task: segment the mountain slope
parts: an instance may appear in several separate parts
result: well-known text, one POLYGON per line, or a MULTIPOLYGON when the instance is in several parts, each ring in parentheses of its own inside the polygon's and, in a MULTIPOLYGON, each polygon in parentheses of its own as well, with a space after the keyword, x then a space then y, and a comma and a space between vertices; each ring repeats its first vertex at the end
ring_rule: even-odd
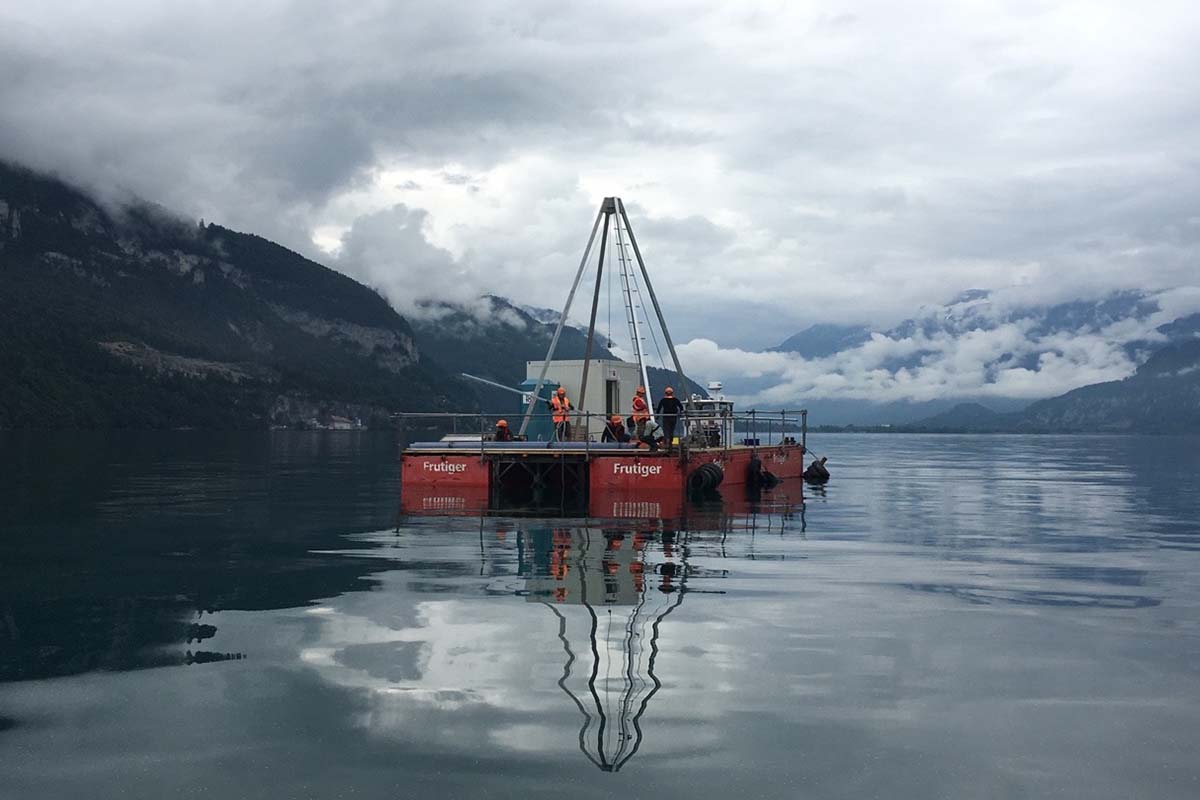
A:
POLYGON ((378 294, 348 278, 261 238, 212 225, 200 227, 181 222, 152 207, 140 206, 112 212, 62 182, 0 163, 0 423, 0 427, 263 427, 337 415, 380 419, 396 408, 473 406, 474 395, 421 356, 410 327, 378 294))
POLYGON ((1200 432, 1200 339, 1193 339, 1158 350, 1130 377, 1124 380, 1091 385, 1031 405, 1018 417, 1015 427, 1020 430, 1098 432, 1175 433, 1200 432))
POLYGON ((934 431, 950 431, 987 432, 1001 430, 1011 427, 1019 412, 1015 414, 1002 414, 984 405, 975 402, 959 403, 948 410, 921 420, 910 426, 915 429, 934 431))
POLYGON ((828 324, 815 324, 790 337, 777 346, 769 349, 773 351, 794 353, 804 358, 823 358, 860 345, 870 339, 871 329, 863 326, 852 326, 828 324))

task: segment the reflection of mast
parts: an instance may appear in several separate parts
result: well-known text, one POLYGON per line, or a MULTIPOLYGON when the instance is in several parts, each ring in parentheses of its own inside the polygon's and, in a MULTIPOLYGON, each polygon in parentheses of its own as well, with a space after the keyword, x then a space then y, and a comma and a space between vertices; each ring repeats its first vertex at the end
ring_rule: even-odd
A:
POLYGON ((632 719, 632 723, 636 732, 636 738, 632 748, 627 755, 616 763, 613 771, 618 770, 636 754, 642 743, 643 735, 640 725, 640 721, 650 701, 662 686, 654 671, 655 664, 658 654, 659 625, 667 615, 681 604, 684 596, 684 590, 681 584, 673 604, 655 618, 652 627, 652 634, 650 642, 651 652, 647 672, 654 684, 654 688, 642 699, 639 709, 632 719))
MULTIPOLYGON (((531 595, 547 606, 559 621, 558 637, 567 656, 558 685, 584 717, 578 736, 578 746, 588 760, 603 771, 618 771, 639 751, 644 737, 641 722, 650 702, 663 686, 656 673, 661 622, 682 603, 685 592, 686 556, 680 564, 665 560, 657 567, 661 580, 656 587, 646 587, 646 548, 656 540, 655 533, 635 533, 631 540, 619 531, 605 531, 605 549, 599 558, 594 556, 591 529, 563 530, 554 531, 547 556, 548 576, 539 575, 530 579, 531 595), (570 645, 568 616, 555 605, 576 605, 587 609, 588 644, 592 661, 586 683, 586 701, 570 685, 579 656, 570 645), (614 632, 614 607, 630 607, 628 619, 614 632), (668 599, 666 605, 647 612, 648 600, 658 594, 668 599), (596 605, 605 606, 609 623, 603 631, 596 605), (596 578, 600 579, 602 592, 596 592, 596 578), (681 580, 678 586, 671 584, 676 575, 681 580), (645 658, 648 640, 650 657, 645 658)), ((663 533, 663 557, 672 558, 673 532, 663 533)))

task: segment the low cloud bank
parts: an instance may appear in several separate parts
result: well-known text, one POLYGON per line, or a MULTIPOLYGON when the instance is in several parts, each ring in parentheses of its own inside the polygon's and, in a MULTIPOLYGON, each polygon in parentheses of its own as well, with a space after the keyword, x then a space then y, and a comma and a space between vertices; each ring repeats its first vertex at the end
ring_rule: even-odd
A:
POLYGON ((991 397, 1038 399, 1053 396, 1085 385, 1129 377, 1150 349, 1167 341, 1157 328, 1184 315, 1200 312, 1200 287, 1188 286, 1149 297, 1157 311, 1104 324, 1046 331, 1039 309, 1030 309, 1011 320, 1014 311, 999 304, 978 318, 976 326, 964 331, 917 331, 906 337, 873 332, 868 342, 826 357, 807 359, 793 353, 752 351, 723 347, 710 339, 696 338, 678 348, 686 369, 697 379, 722 379, 739 402, 777 407, 815 399, 852 399, 879 402, 919 402, 945 398, 984 399, 991 397))

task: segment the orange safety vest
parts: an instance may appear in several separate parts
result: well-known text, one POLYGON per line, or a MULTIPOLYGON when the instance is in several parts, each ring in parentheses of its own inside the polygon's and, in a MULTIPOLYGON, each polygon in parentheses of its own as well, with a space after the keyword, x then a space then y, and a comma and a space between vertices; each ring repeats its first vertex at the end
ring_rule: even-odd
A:
POLYGON ((556 424, 568 422, 568 411, 570 407, 569 399, 565 397, 560 398, 557 394, 551 397, 550 403, 553 413, 553 420, 556 424))
POLYGON ((649 419, 649 408, 645 400, 640 396, 634 396, 632 403, 633 412, 632 415, 635 423, 647 420, 649 419))

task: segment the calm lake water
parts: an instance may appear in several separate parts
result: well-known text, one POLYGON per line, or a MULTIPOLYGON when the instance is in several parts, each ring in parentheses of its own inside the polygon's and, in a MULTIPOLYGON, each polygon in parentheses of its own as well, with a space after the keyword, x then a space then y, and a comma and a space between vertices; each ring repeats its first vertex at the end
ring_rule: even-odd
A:
POLYGON ((693 507, 679 520, 397 518, 397 442, 388 435, 332 432, 263 434, 0 435, 0 796, 5 798, 576 797, 1196 798, 1200 783, 1200 438, 827 436, 811 438, 812 451, 829 456, 834 480, 822 491, 746 503, 735 496, 693 507))

